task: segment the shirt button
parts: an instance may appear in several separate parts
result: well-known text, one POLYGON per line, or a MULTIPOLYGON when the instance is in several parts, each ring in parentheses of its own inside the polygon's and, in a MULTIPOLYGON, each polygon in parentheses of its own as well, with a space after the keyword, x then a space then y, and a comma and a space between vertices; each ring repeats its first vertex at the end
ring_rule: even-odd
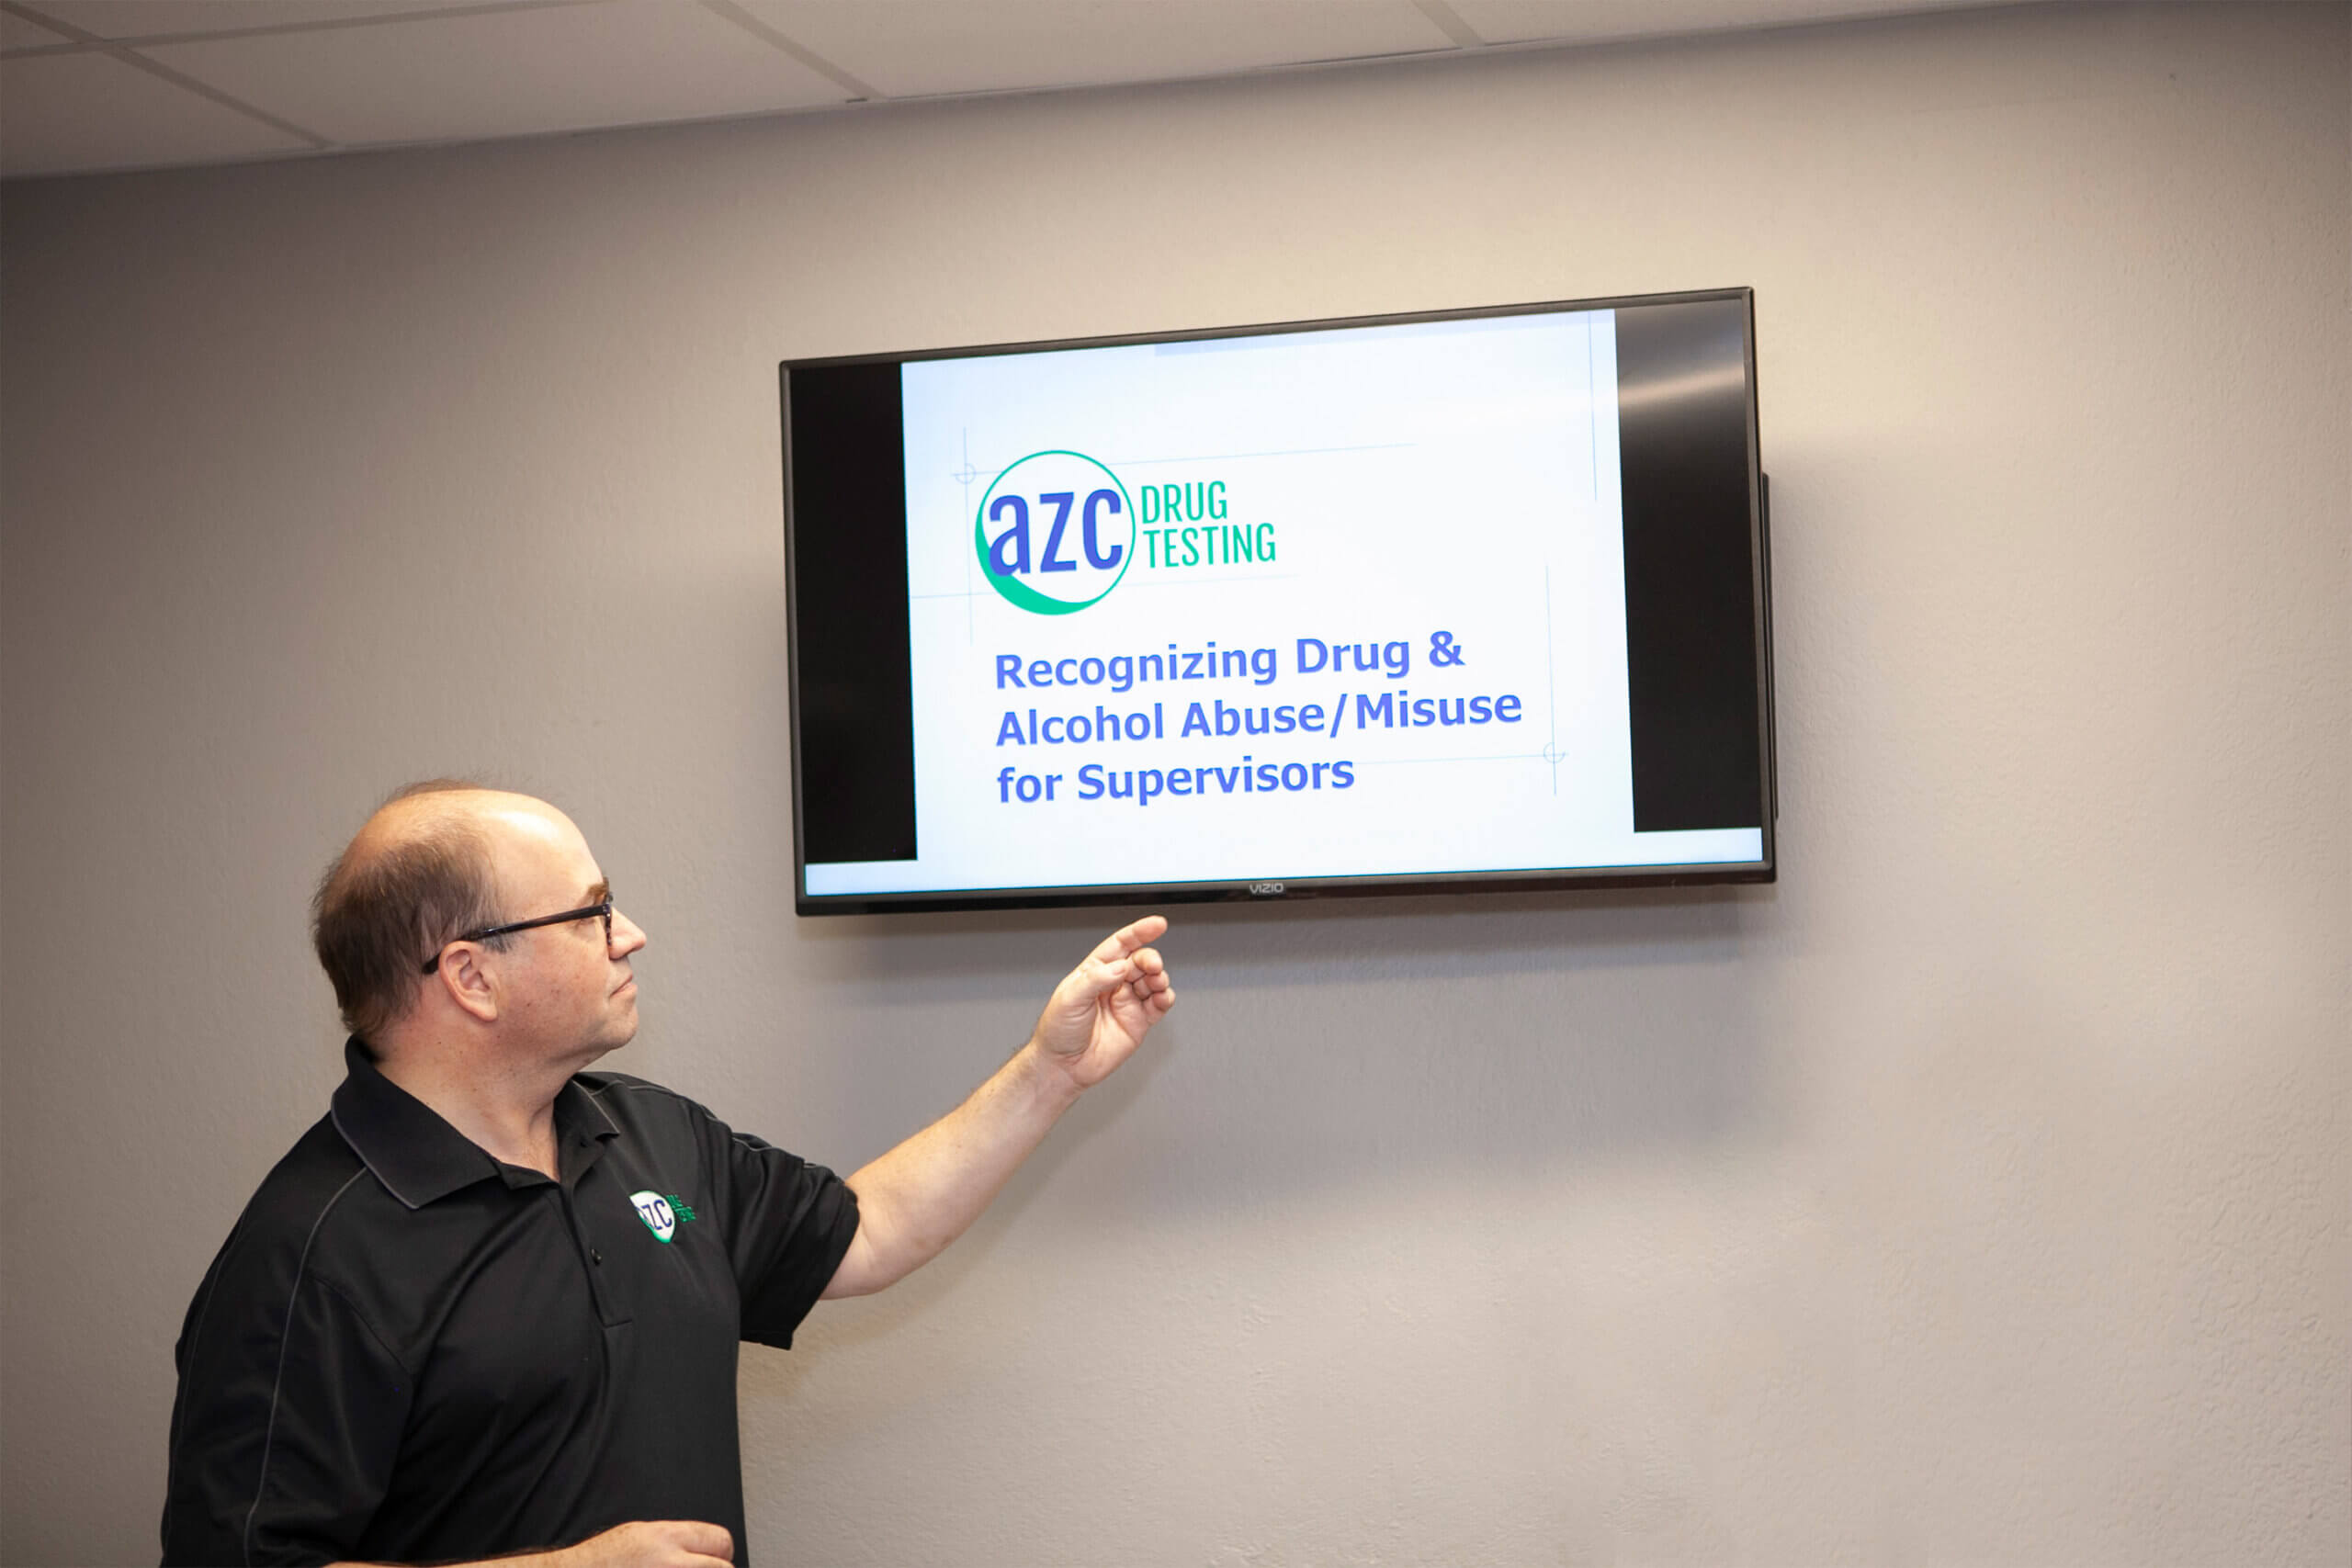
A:
POLYGON ((593 1261, 597 1265, 601 1267, 602 1259, 601 1251, 594 1249, 592 1249, 591 1254, 593 1261))

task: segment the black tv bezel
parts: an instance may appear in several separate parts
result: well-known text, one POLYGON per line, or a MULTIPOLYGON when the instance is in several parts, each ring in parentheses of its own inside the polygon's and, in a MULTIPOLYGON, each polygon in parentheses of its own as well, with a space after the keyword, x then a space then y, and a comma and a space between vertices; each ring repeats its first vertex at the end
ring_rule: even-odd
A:
POLYGON ((1222 327, 783 360, 778 373, 786 591, 787 692, 791 748, 795 911, 801 916, 1220 902, 1272 902, 1331 897, 1566 891, 1768 884, 1777 881, 1777 771, 1770 628, 1769 481, 1761 468, 1753 288, 1745 287, 1233 325, 1222 327), (798 583, 791 437, 791 374, 795 370, 1202 341, 1354 328, 1728 300, 1743 305, 1749 547, 1762 813, 1762 857, 1749 862, 1355 875, 1284 879, 1102 884, 812 896, 806 889, 798 583))

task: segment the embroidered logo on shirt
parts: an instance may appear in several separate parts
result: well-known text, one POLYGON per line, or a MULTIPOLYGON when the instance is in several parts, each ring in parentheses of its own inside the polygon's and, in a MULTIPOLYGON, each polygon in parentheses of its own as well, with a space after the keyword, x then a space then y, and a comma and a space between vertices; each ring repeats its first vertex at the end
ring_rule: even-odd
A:
POLYGON ((672 1241, 677 1226, 695 1219, 695 1211, 678 1195, 663 1195, 649 1190, 631 1193, 630 1200, 640 1218, 658 1241, 667 1245, 672 1241))

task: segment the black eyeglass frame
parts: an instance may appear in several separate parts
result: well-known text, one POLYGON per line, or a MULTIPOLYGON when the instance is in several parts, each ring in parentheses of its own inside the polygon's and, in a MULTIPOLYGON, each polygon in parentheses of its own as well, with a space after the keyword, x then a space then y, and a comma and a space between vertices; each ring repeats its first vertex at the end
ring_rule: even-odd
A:
POLYGON ((612 918, 616 903, 609 896, 597 904, 535 919, 473 931, 450 939, 422 968, 421 973, 429 976, 436 971, 447 945, 458 942, 480 942, 532 929, 600 917, 604 923, 605 942, 608 953, 612 941, 612 918))

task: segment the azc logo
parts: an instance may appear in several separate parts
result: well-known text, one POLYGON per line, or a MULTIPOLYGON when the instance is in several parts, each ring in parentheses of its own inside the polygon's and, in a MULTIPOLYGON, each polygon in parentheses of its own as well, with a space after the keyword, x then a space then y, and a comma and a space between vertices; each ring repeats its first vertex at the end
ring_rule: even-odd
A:
POLYGON ((1136 524, 1133 503, 1118 477, 1098 460, 1072 451, 1050 450, 1026 456, 1000 472, 982 499, 975 521, 975 547, 991 587, 1012 605, 1041 615, 1069 615, 1098 602, 1116 586, 1134 558, 1136 524))
POLYGON ((630 1200, 640 1218, 658 1241, 667 1244, 672 1241, 677 1224, 677 1215, 663 1195, 650 1190, 643 1190, 630 1194, 630 1200))

